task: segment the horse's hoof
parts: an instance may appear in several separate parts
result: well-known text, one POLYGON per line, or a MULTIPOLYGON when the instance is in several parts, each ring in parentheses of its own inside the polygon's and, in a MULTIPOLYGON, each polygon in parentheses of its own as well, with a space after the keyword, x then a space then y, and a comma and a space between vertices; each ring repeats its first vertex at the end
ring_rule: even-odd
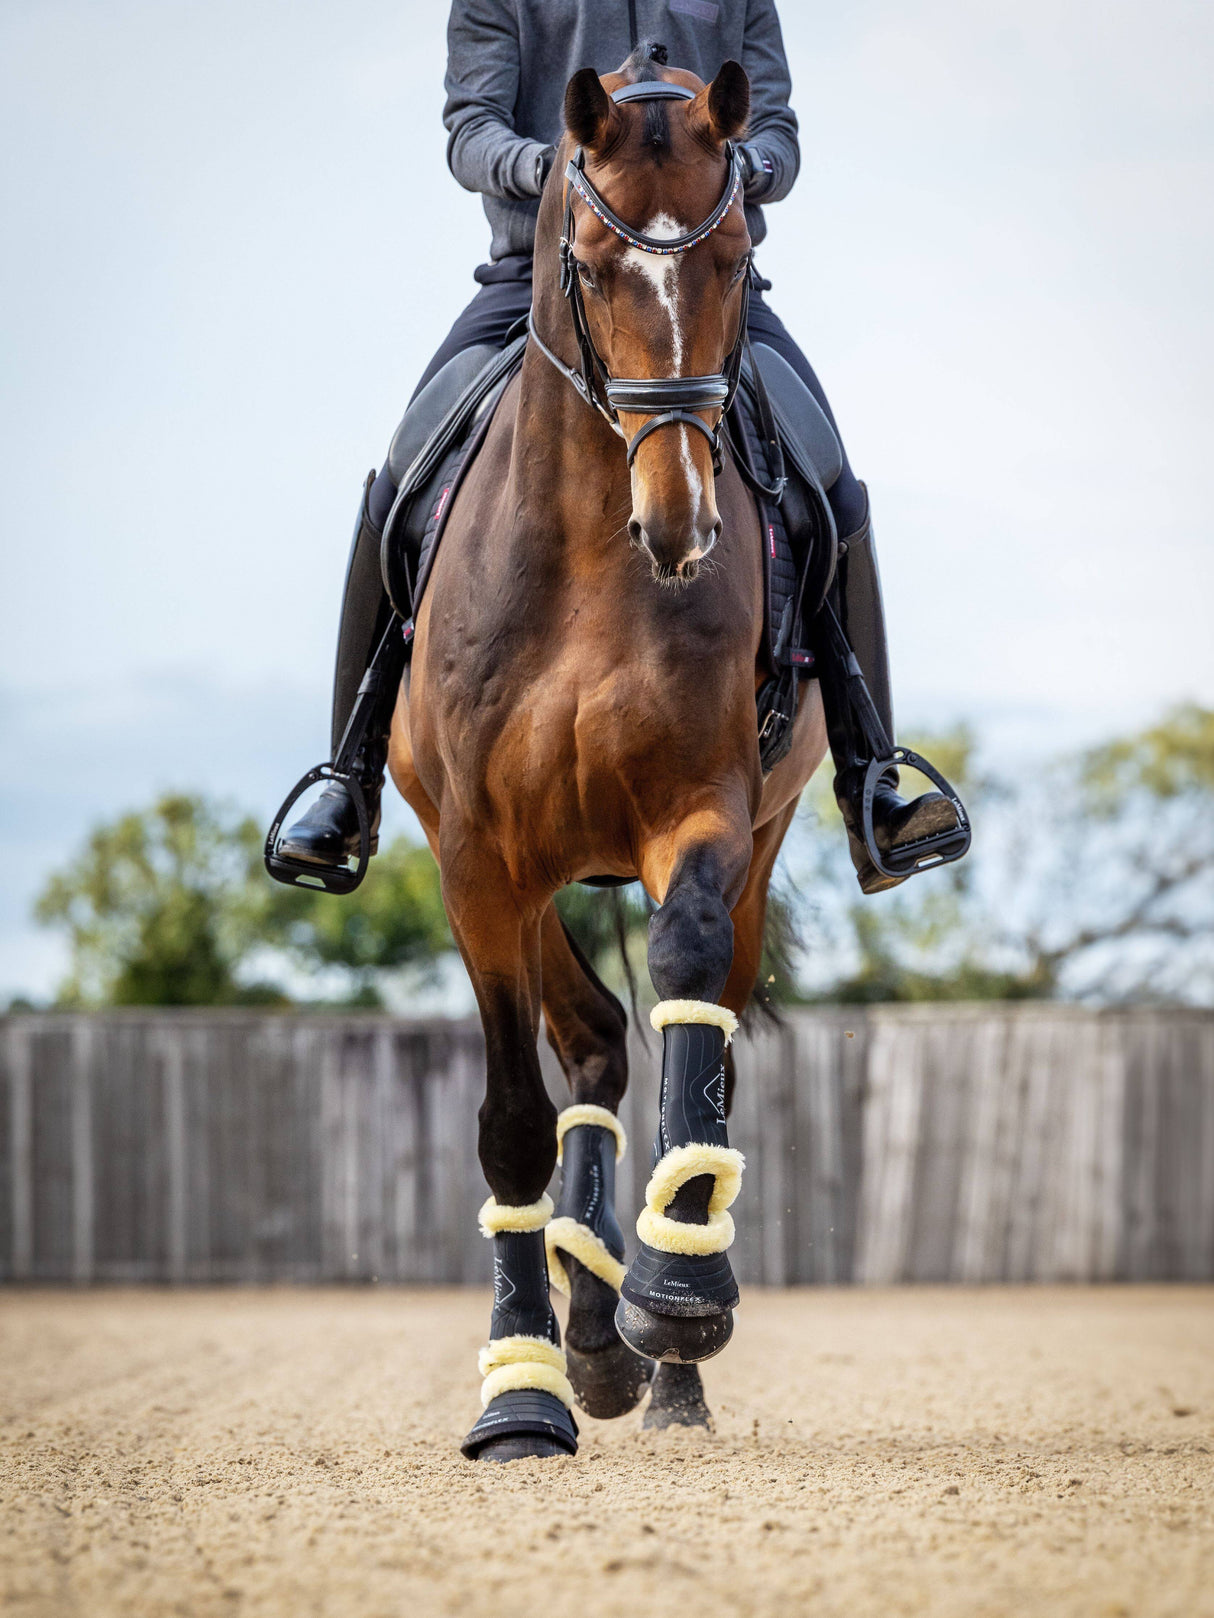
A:
POLYGON ((658 1370, 653 1382, 650 1402, 643 1420, 643 1427, 648 1430, 664 1430, 674 1426, 712 1430, 713 1424, 711 1413, 703 1397, 703 1386, 698 1370, 693 1366, 663 1364, 658 1370))
POLYGON ((725 1348, 733 1332, 733 1310, 726 1309, 714 1314, 691 1316, 660 1315, 621 1296, 614 1318, 620 1336, 633 1352, 667 1364, 694 1365, 717 1355, 725 1348))
POLYGON ((461 1451, 466 1458, 506 1461, 524 1458, 577 1453, 577 1427, 570 1411, 551 1393, 538 1389, 518 1389, 505 1392, 492 1399, 461 1445, 461 1451))
POLYGON ((554 1440, 545 1436, 520 1434, 489 1440, 478 1449, 474 1457, 478 1461, 496 1462, 503 1463, 521 1459, 551 1457, 570 1453, 565 1447, 554 1440))
POLYGON ((567 1373, 580 1408, 595 1419, 611 1419, 627 1413, 636 1407, 649 1387, 655 1368, 652 1361, 639 1357, 622 1343, 617 1341, 609 1346, 592 1352, 581 1352, 567 1345, 567 1373))

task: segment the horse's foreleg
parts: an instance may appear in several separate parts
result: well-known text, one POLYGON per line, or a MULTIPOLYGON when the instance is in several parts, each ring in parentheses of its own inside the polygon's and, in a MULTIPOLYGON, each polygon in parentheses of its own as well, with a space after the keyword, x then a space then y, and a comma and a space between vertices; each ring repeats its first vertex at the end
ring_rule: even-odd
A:
MULTIPOLYGON (((733 928, 733 959, 720 1001, 740 1018, 757 981, 762 953, 767 894, 773 865, 796 808, 796 798, 754 834, 754 847, 745 886, 730 915, 733 928)), ((662 1429, 674 1426, 710 1426, 711 1418, 697 1366, 668 1363, 658 1366, 644 1423, 645 1427, 662 1429)), ((733 1049, 724 1051, 726 1115, 730 1108, 734 1083, 733 1049)))
POLYGON ((444 904, 475 990, 484 1027, 487 1061, 486 1097, 479 1113, 479 1158, 492 1194, 479 1214, 482 1233, 494 1243, 494 1299, 489 1342, 480 1353, 483 1413, 461 1446, 467 1457, 501 1460, 576 1452, 576 1428, 571 1415, 573 1398, 557 1321, 550 1305, 544 1235, 553 1207, 546 1191, 556 1160, 555 1110, 543 1086, 536 1045, 540 1003, 540 917, 548 896, 528 905, 502 863, 467 836, 456 835, 445 819, 440 833, 444 904))
POLYGON ((570 1298, 566 1344, 569 1377, 580 1407, 597 1418, 616 1417, 635 1407, 648 1386, 652 1365, 621 1344, 614 1319, 624 1267, 624 1239, 614 1209, 615 1167, 627 1144, 616 1113, 627 1083, 626 1014, 617 999, 605 987, 562 924, 554 907, 547 909, 542 925, 543 1006, 549 1039, 570 1084, 573 1101, 557 1118, 558 1159, 562 1169, 561 1195, 555 1216, 545 1232, 551 1283, 570 1298))
POLYGON ((650 1019, 664 1036, 659 1127, 654 1150, 655 1164, 638 1224, 640 1250, 622 1284, 616 1326, 633 1351, 678 1364, 694 1364, 718 1353, 729 1340, 738 1291, 726 1252, 734 1237, 729 1208, 740 1186, 742 1156, 729 1147, 725 1108, 725 1048, 737 1025, 736 1014, 719 1003, 734 957, 734 930, 730 912, 743 891, 751 862, 753 841, 748 817, 710 808, 642 851, 646 885, 664 897, 649 927, 649 973, 661 998, 650 1019))

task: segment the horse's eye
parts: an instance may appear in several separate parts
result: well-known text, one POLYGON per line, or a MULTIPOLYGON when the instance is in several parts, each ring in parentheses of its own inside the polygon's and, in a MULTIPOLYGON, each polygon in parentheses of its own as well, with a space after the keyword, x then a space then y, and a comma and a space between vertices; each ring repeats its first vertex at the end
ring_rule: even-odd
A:
POLYGON ((580 280, 585 287, 595 293, 599 290, 593 274, 585 263, 578 261, 577 266, 577 272, 580 280))
POLYGON ((750 261, 749 254, 736 265, 730 284, 736 283, 748 269, 750 261))

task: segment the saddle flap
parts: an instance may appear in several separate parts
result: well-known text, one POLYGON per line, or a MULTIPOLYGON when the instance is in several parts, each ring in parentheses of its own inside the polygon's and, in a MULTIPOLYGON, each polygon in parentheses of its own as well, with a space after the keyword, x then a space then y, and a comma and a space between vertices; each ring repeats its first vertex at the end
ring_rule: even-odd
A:
POLYGON ((406 483, 410 469, 426 446, 436 424, 440 424, 468 387, 501 351, 495 346, 481 344, 466 349, 455 355, 432 377, 411 402, 392 439, 387 460, 388 473, 398 489, 406 483))
POLYGON ((385 589, 402 620, 415 614, 441 526, 449 510, 456 486, 486 430, 505 386, 520 368, 526 339, 523 335, 501 350, 480 344, 453 357, 414 399, 394 436, 388 464, 398 489, 382 535, 381 568, 385 589))
POLYGON ((770 400, 783 443, 804 477, 816 477, 823 490, 828 490, 840 476, 843 463, 839 441, 828 419, 809 388, 784 357, 768 345, 758 342, 751 347, 770 400))

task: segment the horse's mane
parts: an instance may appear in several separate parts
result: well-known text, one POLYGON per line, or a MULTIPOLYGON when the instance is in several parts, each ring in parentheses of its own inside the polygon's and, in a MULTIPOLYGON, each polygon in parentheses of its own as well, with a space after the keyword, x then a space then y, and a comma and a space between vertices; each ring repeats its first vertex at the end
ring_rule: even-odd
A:
MULTIPOLYGON (((663 44, 643 39, 624 62, 620 71, 626 75, 629 83, 652 82, 659 78, 658 67, 668 65, 668 50, 663 44)), ((645 119, 642 137, 642 146, 656 153, 668 151, 670 146, 670 131, 666 101, 650 101, 645 104, 645 119)))

